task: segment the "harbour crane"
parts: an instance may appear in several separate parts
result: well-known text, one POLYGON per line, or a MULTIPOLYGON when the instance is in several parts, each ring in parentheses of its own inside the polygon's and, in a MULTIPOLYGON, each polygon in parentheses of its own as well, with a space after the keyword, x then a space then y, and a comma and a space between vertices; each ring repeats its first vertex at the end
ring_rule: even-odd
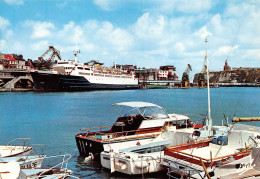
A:
POLYGON ((187 64, 187 66, 182 76, 181 87, 190 87, 190 83, 189 76, 191 70, 192 72, 192 68, 190 64, 187 64))
POLYGON ((52 53, 48 59, 47 61, 54 62, 52 63, 56 62, 54 60, 56 56, 59 60, 61 60, 60 51, 56 49, 52 46, 49 46, 49 49, 44 52, 38 59, 38 60, 43 61, 44 59, 42 58, 50 52, 52 52, 52 53))
POLYGON ((34 67, 39 70, 50 69, 52 68, 53 64, 57 62, 56 60, 55 62, 55 57, 56 57, 60 60, 61 60, 60 51, 56 49, 52 46, 49 46, 48 50, 46 50, 40 57, 39 56, 37 61, 36 59, 33 63, 34 67), (51 54, 47 60, 44 59, 44 58, 48 53, 52 53, 51 54))

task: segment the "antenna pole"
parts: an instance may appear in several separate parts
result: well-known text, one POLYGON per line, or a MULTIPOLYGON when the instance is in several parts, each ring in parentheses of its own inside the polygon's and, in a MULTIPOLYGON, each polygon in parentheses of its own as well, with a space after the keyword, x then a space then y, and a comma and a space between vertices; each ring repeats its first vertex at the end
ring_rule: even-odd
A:
POLYGON ((212 130, 212 121, 211 114, 210 99, 210 95, 209 80, 209 64, 207 52, 207 44, 208 40, 207 39, 205 40, 206 44, 206 56, 205 56, 207 63, 207 81, 208 97, 208 125, 209 135, 210 137, 212 133, 211 128, 212 130))
POLYGON ((76 45, 76 49, 74 54, 75 58, 75 63, 78 63, 77 58, 77 54, 81 52, 77 50, 77 43, 76 45))

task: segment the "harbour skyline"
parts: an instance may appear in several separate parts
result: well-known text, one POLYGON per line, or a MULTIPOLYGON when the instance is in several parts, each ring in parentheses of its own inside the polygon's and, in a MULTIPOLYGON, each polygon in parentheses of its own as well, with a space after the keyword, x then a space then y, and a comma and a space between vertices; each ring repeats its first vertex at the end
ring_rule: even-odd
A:
POLYGON ((154 68, 164 65, 173 65, 177 67, 178 76, 181 76, 187 64, 191 64, 193 70, 190 76, 201 71, 205 54, 205 38, 208 38, 208 53, 210 61, 210 69, 218 71, 222 69, 226 59, 231 67, 260 67, 260 23, 259 2, 249 1, 214 1, 208 0, 188 1, 170 0, 160 1, 150 0, 146 1, 96 0, 91 1, 73 0, 68 1, 58 0, 51 1, 13 0, 1 0, 0 5, 0 52, 23 54, 25 59, 29 58, 36 60, 51 44, 60 51, 63 59, 73 59, 73 51, 77 45, 81 52, 78 59, 83 63, 93 59, 98 60, 108 66, 112 66, 114 62, 121 64, 133 64, 139 67, 154 68))

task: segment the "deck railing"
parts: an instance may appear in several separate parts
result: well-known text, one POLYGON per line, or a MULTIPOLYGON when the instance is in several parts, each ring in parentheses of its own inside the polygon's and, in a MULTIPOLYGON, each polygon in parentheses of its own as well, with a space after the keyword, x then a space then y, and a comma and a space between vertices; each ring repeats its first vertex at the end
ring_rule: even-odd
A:
POLYGON ((8 146, 12 147, 11 151, 10 152, 10 156, 14 150, 18 147, 22 147, 23 151, 26 151, 32 148, 31 146, 26 144, 27 143, 32 140, 30 139, 32 138, 18 138, 14 139, 8 142, 6 146, 8 147, 8 146), (15 142, 17 142, 17 144, 13 145, 14 144, 11 144, 15 142))
MULTIPOLYGON (((159 135, 159 133, 161 130, 161 128, 156 130, 153 130, 149 128, 147 129, 137 130, 123 131, 119 132, 101 131, 101 129, 109 127, 112 127, 110 126, 103 126, 105 127, 100 127, 86 128, 79 130, 82 131, 87 131, 86 135, 84 132, 84 136, 87 136, 92 134, 94 135, 90 137, 93 138, 95 138, 97 135, 101 135, 104 139, 99 139, 106 142, 120 140, 122 140, 122 138, 118 139, 115 139, 121 137, 125 137, 126 140, 127 135, 128 136, 130 136, 129 133, 133 133, 133 135, 135 135, 142 137, 148 137, 153 135, 155 136, 159 135), (91 132, 92 129, 100 129, 100 131, 95 132, 91 132), (150 133, 149 135, 144 135, 147 134, 150 133), (140 132, 142 133, 137 133, 140 132), (149 132, 150 131, 152 132, 149 132)), ((127 139, 129 139, 132 137, 128 137, 127 139)), ((79 134, 83 134, 81 133, 79 132, 79 134)), ((137 138, 135 137, 137 136, 133 137, 133 138, 137 138)))
POLYGON ((165 152, 165 156, 167 156, 167 155, 178 159, 184 161, 188 162, 191 164, 195 164, 201 166, 201 162, 202 160, 206 167, 212 167, 218 164, 216 163, 218 162, 222 162, 223 164, 228 163, 231 158, 232 160, 232 158, 236 160, 244 157, 249 155, 251 151, 250 149, 247 149, 243 151, 236 153, 218 157, 207 159, 197 156, 183 152, 180 150, 193 149, 196 147, 204 147, 210 144, 211 139, 208 139, 203 141, 190 143, 188 144, 182 144, 177 146, 171 147, 166 147, 165 152))

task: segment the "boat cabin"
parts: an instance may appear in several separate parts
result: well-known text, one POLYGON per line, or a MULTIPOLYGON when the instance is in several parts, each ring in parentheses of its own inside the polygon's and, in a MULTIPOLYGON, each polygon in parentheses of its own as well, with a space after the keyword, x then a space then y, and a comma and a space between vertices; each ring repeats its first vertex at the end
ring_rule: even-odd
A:
POLYGON ((117 137, 148 133, 159 132, 163 130, 173 130, 185 128, 192 128, 193 125, 187 116, 176 114, 167 114, 165 110, 160 106, 151 103, 143 102, 139 102, 133 101, 135 102, 125 102, 113 104, 113 106, 119 114, 118 118, 112 126, 98 127, 81 129, 81 131, 96 129, 100 129, 98 132, 92 132, 88 131, 87 133, 81 133, 81 135, 85 135, 86 137, 95 138, 101 140, 106 140, 113 139, 117 137), (101 131, 101 129, 105 127, 110 127, 110 129, 101 131))
POLYGON ((168 119, 170 118, 166 112, 163 108, 157 105, 151 103, 141 102, 124 102, 122 103, 117 103, 113 105, 117 112, 118 112, 120 116, 113 125, 110 131, 113 132, 131 131, 135 131, 139 129, 151 128, 155 128, 159 126, 162 127, 162 123, 157 121, 163 119, 168 119), (143 122, 146 121, 147 119, 147 122, 143 122))

